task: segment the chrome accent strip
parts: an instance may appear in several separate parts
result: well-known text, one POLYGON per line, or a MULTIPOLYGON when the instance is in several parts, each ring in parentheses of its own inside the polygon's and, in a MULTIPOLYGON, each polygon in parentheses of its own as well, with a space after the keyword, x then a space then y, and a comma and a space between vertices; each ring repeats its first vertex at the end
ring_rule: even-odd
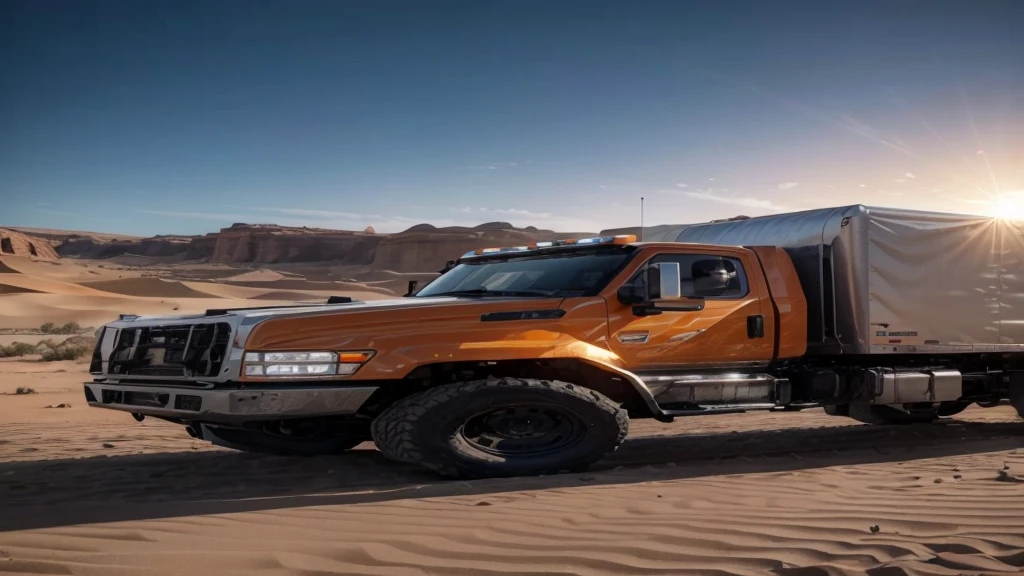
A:
POLYGON ((918 354, 929 353, 990 353, 1013 352, 1024 352, 1024 344, 957 344, 935 345, 905 345, 895 344, 891 345, 872 345, 871 354, 887 354, 914 353, 918 354))
POLYGON ((639 375, 659 404, 686 403, 700 405, 751 405, 765 403, 769 400, 777 401, 776 378, 767 374, 723 373, 697 374, 691 373, 675 374, 639 375), (745 400, 752 401, 745 404, 745 400))

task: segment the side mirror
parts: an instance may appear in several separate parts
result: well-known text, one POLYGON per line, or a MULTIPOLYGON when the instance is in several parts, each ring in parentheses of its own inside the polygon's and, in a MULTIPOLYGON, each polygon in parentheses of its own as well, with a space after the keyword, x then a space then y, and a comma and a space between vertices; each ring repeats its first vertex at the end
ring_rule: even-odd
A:
POLYGON ((620 291, 620 300, 627 302, 623 298, 623 289, 631 289, 632 295, 641 292, 629 303, 633 304, 633 314, 637 316, 657 315, 667 312, 699 311, 704 309, 704 298, 692 298, 683 295, 681 287, 681 278, 680 265, 675 262, 663 262, 650 265, 646 270, 643 276, 644 280, 642 287, 624 286, 620 291))
POLYGON ((652 303, 677 301, 682 299, 680 265, 675 262, 662 262, 648 267, 647 271, 646 286, 647 291, 646 301, 652 303))

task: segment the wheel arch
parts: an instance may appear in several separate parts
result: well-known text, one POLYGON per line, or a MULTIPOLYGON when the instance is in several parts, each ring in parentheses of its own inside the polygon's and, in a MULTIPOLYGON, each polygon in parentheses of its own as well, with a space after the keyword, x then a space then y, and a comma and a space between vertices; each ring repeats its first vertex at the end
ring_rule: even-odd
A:
POLYGON ((660 410, 650 391, 640 378, 630 372, 594 360, 579 358, 546 358, 544 359, 472 361, 431 363, 417 367, 403 379, 390 381, 382 385, 364 405, 364 412, 372 416, 380 413, 393 403, 413 394, 438 386, 451 383, 492 378, 512 377, 526 379, 562 381, 603 394, 627 410, 631 418, 656 418, 662 420, 670 419, 660 410))

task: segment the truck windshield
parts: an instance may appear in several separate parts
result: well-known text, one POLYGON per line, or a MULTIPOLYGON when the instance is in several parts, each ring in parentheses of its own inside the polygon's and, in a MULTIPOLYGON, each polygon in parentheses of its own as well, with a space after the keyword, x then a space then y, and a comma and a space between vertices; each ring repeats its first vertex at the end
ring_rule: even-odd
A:
POLYGON ((604 287, 629 259, 631 252, 620 249, 572 253, 511 257, 496 260, 490 258, 476 262, 472 261, 461 263, 422 289, 415 297, 446 296, 459 296, 482 297, 491 296, 562 297, 595 295, 604 287))

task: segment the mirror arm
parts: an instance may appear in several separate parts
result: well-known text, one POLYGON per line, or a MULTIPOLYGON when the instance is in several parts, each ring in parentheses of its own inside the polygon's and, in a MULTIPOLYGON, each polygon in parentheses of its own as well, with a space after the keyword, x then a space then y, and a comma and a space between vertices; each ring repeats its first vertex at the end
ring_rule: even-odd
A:
POLYGON ((648 316, 659 315, 663 313, 663 311, 649 304, 639 304, 632 307, 632 315, 639 317, 644 317, 648 316))

